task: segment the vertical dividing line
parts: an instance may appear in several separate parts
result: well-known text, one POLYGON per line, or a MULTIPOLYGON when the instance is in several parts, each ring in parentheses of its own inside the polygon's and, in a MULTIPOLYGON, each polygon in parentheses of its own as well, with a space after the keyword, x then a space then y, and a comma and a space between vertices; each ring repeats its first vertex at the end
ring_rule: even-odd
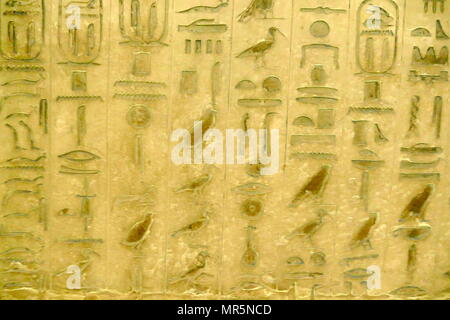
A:
MULTIPOLYGON (((352 29, 352 23, 351 19, 353 7, 352 4, 352 0, 349 0, 347 6, 347 16, 346 14, 347 22, 347 43, 345 55, 346 56, 346 60, 344 64, 339 64, 346 67, 345 73, 349 75, 353 73, 354 66, 351 65, 351 60, 355 58, 356 52, 356 47, 353 47, 353 52, 351 51, 350 46, 350 41, 351 37, 356 35, 355 30, 352 29)), ((345 144, 345 139, 344 141, 345 134, 346 122, 350 119, 344 109, 344 115, 341 122, 340 135, 342 139, 341 141, 341 145, 336 147, 336 154, 344 154, 343 151, 345 144)), ((344 108, 351 105, 351 103, 348 103, 348 97, 346 94, 347 90, 342 90, 345 89, 340 87, 340 93, 342 108, 344 108)), ((338 157, 336 163, 338 167, 339 165, 340 157, 338 157)), ((339 130, 336 130, 336 134, 338 134, 339 130)), ((347 159, 343 160, 347 162, 347 159)), ((345 166, 345 162, 343 165, 345 166)))
MULTIPOLYGON (((167 28, 171 31, 168 36, 171 45, 170 66, 168 84, 168 101, 166 119, 166 127, 168 131, 167 140, 167 179, 165 179, 166 196, 165 206, 167 215, 170 211, 170 201, 169 182, 172 176, 172 170, 169 169, 172 165, 170 148, 171 144, 171 134, 173 130, 172 126, 171 115, 172 108, 171 108, 173 99, 172 90, 172 86, 174 82, 173 75, 173 60, 175 48, 174 47, 174 31, 175 22, 174 24, 175 14, 175 0, 173 0, 171 5, 171 9, 172 14, 169 14, 168 21, 167 23, 172 24, 167 28)), ((164 267, 163 276, 163 286, 162 290, 164 295, 167 294, 168 276, 167 258, 168 238, 168 229, 167 220, 165 221, 163 230, 164 234, 164 238, 163 249, 164 253, 163 262, 164 267)))
POLYGON ((293 40, 294 22, 294 18, 295 0, 291 1, 290 34, 289 59, 289 66, 288 89, 286 107, 286 115, 285 128, 286 132, 285 139, 285 152, 284 163, 282 167, 283 168, 283 172, 285 175, 288 159, 288 155, 289 133, 289 118, 290 120, 289 114, 291 103, 291 91, 295 89, 295 86, 293 85, 293 81, 295 73, 292 69, 293 59, 292 55, 294 42, 293 40))
MULTIPOLYGON (((225 218, 225 211, 227 203, 228 193, 229 187, 227 183, 227 172, 228 168, 225 158, 224 161, 223 166, 224 170, 223 176, 225 189, 222 196, 222 207, 221 230, 221 235, 220 254, 219 261, 218 272, 219 295, 223 297, 223 281, 221 276, 222 274, 223 259, 224 247, 224 240, 225 218)), ((230 120, 229 118, 231 114, 232 95, 231 91, 232 85, 232 78, 233 44, 234 28, 235 6, 234 1, 232 1, 230 10, 231 10, 230 36, 229 40, 230 46, 229 51, 228 86, 227 112, 226 121, 226 125, 225 130, 229 127, 230 120)), ((226 149, 224 154, 226 159, 226 149)))
MULTIPOLYGON (((107 206, 106 204, 107 211, 105 214, 105 222, 106 228, 105 233, 105 258, 106 262, 105 275, 107 278, 110 273, 108 271, 110 261, 109 252, 110 227, 110 215, 113 208, 111 202, 111 182, 110 184, 111 169, 110 160, 111 162, 110 153, 110 134, 109 136, 110 128, 110 114, 112 111, 110 106, 112 106, 111 99, 111 84, 110 80, 111 76, 111 59, 112 39, 111 41, 112 23, 113 20, 112 13, 113 12, 112 7, 114 2, 109 2, 109 22, 108 39, 104 36, 102 41, 107 41, 107 45, 102 46, 108 48, 107 78, 106 99, 106 140, 106 187, 107 197, 106 195, 107 206)), ((106 279, 107 287, 109 289, 111 285, 109 279, 106 279)))
MULTIPOLYGON (((352 168, 350 164, 350 159, 339 156, 345 154, 344 149, 347 142, 345 138, 346 128, 347 123, 350 119, 345 109, 349 107, 352 103, 349 103, 349 98, 346 94, 347 91, 338 84, 335 86, 338 87, 340 98, 340 102, 336 110, 335 114, 343 117, 335 120, 336 126, 335 132, 337 140, 341 143, 336 145, 335 154, 336 152, 337 157, 333 174, 337 175, 337 179, 341 181, 339 185, 347 185, 348 182, 345 174, 338 175, 336 169, 340 168, 339 171, 344 172, 346 168, 352 168)), ((346 7, 347 12, 345 16, 346 18, 346 28, 347 28, 345 49, 341 48, 339 50, 344 52, 344 54, 339 54, 340 59, 345 59, 342 64, 342 60, 339 63, 340 69, 339 71, 348 76, 353 75, 353 82, 355 78, 353 71, 354 66, 352 66, 351 62, 355 55, 355 46, 352 53, 350 46, 351 40, 356 34, 352 26, 352 11, 353 7, 351 1, 353 0, 348 0, 346 7)), ((337 199, 338 204, 336 204, 334 222, 335 233, 333 244, 334 257, 337 257, 337 249, 336 240, 339 236, 340 233, 338 228, 339 224, 340 208, 339 203, 346 202, 345 195, 341 192, 337 194, 337 199)), ((359 81, 357 77, 355 81, 359 81)))
MULTIPOLYGON (((48 43, 48 47, 47 54, 49 58, 47 65, 46 64, 48 77, 47 90, 48 97, 46 97, 48 101, 47 122, 48 127, 47 134, 47 155, 46 163, 48 171, 46 179, 48 184, 47 189, 46 200, 45 198, 47 227, 46 234, 44 238, 44 244, 48 249, 48 244, 51 239, 51 235, 50 231, 51 227, 51 223, 50 219, 52 210, 53 198, 53 165, 52 161, 53 151, 52 135, 53 131, 53 115, 54 103, 52 85, 53 85, 51 67, 53 63, 53 54, 52 41, 53 37, 48 36, 44 38, 44 46, 46 40, 48 43)), ((53 5, 56 1, 51 3, 44 3, 48 6, 45 6, 44 12, 46 19, 44 19, 44 33, 46 32, 50 33, 52 30, 53 23, 51 23, 52 19, 53 5)), ((44 285, 50 284, 49 290, 52 289, 51 285, 52 283, 49 270, 48 271, 50 257, 45 257, 45 267, 48 278, 46 280, 49 282, 44 285)), ((44 256, 46 256, 44 251, 44 256)))
MULTIPOLYGON (((393 186, 400 183, 399 174, 400 171, 399 162, 401 156, 400 151, 400 147, 402 143, 403 132, 394 126, 392 134, 393 137, 392 142, 393 151, 390 160, 385 163, 391 163, 390 176, 390 183, 387 187, 392 195, 393 186)), ((401 23, 398 29, 402 37, 398 39, 397 46, 397 56, 398 62, 394 62, 394 64, 401 68, 404 56, 403 50, 404 38, 405 33, 404 28, 406 21, 406 0, 404 0, 403 7, 398 6, 399 13, 399 23, 401 23)), ((393 254, 389 250, 390 245, 393 241, 390 230, 391 226, 389 220, 386 224, 387 226, 384 237, 384 246, 382 249, 383 253, 380 253, 382 265, 380 267, 383 272, 385 266, 390 264, 387 260, 389 254, 393 254)), ((401 96, 393 97, 392 105, 396 106, 394 115, 393 115, 395 123, 401 123, 402 119, 397 118, 403 116, 399 107, 403 105, 399 100, 405 98, 401 96)), ((403 75, 403 70, 398 70, 399 74, 399 80, 402 85, 404 81, 406 81, 405 86, 409 85, 403 75)), ((393 211, 395 212, 388 212, 389 215, 394 217, 395 222, 397 218, 396 216, 401 212, 396 212, 392 207, 387 210, 393 211)), ((409 108, 410 104, 408 99, 407 107, 409 108)), ((382 221, 384 216, 379 216, 382 221)), ((403 129, 400 125, 399 129, 403 129)))
MULTIPOLYGON (((401 43, 397 56, 399 56, 399 65, 402 65, 403 59, 404 57, 403 52, 404 40, 406 32, 405 33, 406 17, 406 4, 407 0, 404 0, 403 5, 403 14, 402 25, 397 28, 399 29, 402 35, 402 37, 400 43, 401 43)), ((400 16, 402 8, 400 6, 398 7, 399 13, 398 13, 400 16)), ((402 72, 401 75, 403 78, 402 72)))

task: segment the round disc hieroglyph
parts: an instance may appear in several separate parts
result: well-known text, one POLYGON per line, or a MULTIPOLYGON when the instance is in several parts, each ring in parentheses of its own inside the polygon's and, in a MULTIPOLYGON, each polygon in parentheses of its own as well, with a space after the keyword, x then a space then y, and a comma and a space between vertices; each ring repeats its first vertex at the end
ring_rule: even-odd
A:
POLYGON ((310 32, 314 37, 321 38, 328 36, 329 32, 330 32, 330 28, 327 22, 326 22, 322 20, 318 20, 311 24, 310 28, 310 32))
POLYGON ((143 105, 133 105, 128 112, 127 116, 127 120, 130 126, 136 129, 139 129, 146 128, 150 125, 151 115, 150 111, 148 107, 143 105))

